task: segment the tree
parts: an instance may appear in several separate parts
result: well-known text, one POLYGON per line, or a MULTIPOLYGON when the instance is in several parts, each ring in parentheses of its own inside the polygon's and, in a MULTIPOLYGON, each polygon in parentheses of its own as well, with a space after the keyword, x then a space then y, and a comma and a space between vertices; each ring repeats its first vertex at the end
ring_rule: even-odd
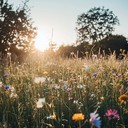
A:
POLYGON ((102 40, 98 43, 101 49, 101 50, 105 52, 105 54, 109 54, 115 52, 116 56, 118 56, 123 53, 123 54, 127 54, 128 50, 128 42, 126 38, 127 37, 125 37, 121 35, 112 35, 108 37, 106 37, 106 38, 102 40))
POLYGON ((72 45, 67 45, 65 46, 61 45, 57 51, 57 54, 61 56, 62 57, 69 57, 67 58, 74 56, 74 55, 76 52, 76 47, 72 45))
POLYGON ((2 56, 6 56, 7 54, 7 52, 15 53, 18 57, 20 57, 24 54, 29 52, 33 46, 34 42, 34 39, 36 35, 36 27, 33 27, 33 23, 31 18, 30 17, 29 9, 26 4, 28 1, 25 2, 23 6, 23 7, 18 8, 15 10, 14 11, 13 6, 8 4, 8 1, 5 2, 1 1, 0 6, 0 51, 2 54, 2 56))
POLYGON ((78 16, 77 22, 77 26, 76 28, 78 37, 78 41, 79 43, 88 42, 94 43, 99 41, 107 36, 109 36, 114 30, 114 25, 119 24, 119 19, 118 21, 117 15, 116 17, 112 11, 109 11, 109 9, 105 9, 104 7, 100 8, 102 7, 95 7, 91 9, 85 14, 86 13, 84 13, 78 16))

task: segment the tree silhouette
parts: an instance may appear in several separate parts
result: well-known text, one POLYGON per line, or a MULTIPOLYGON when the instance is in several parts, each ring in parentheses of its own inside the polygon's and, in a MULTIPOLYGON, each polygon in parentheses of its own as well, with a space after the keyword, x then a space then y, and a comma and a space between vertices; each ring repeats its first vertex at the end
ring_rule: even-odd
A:
POLYGON ((115 53, 117 57, 121 54, 124 53, 122 54, 126 54, 128 51, 128 42, 126 38, 127 37, 125 37, 121 35, 112 35, 108 37, 107 37, 99 42, 98 44, 100 45, 98 45, 101 49, 101 50, 105 52, 105 54, 109 54, 115 52, 115 53))
POLYGON ((85 53, 90 51, 91 48, 89 44, 87 43, 89 42, 85 42, 85 43, 78 44, 77 46, 73 45, 65 45, 67 46, 61 45, 57 51, 56 52, 58 56, 70 58, 71 56, 71 58, 74 57, 84 58, 86 54, 85 53))
POLYGON ((77 27, 76 27, 78 38, 78 42, 81 43, 86 42, 84 41, 94 43, 99 41, 107 36, 109 36, 114 30, 114 25, 119 24, 119 19, 118 21, 117 15, 116 17, 112 11, 109 11, 109 9, 105 9, 104 7, 100 8, 102 7, 95 7, 91 9, 86 13, 84 13, 78 16, 77 23, 77 27))
POLYGON ((7 52, 15 53, 18 57, 23 55, 24 54, 29 52, 33 46, 34 42, 34 39, 36 35, 36 29, 33 25, 32 19, 30 17, 29 9, 27 5, 27 0, 24 4, 23 7, 20 7, 15 10, 14 11, 13 6, 8 4, 8 1, 5 2, 1 1, 0 6, 0 51, 4 57, 7 55, 7 52))

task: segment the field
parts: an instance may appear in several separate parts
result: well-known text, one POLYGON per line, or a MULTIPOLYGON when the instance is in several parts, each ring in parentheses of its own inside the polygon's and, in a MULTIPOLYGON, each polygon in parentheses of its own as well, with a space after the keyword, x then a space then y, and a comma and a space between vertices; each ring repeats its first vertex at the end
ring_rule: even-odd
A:
POLYGON ((128 128, 128 59, 127 57, 121 60, 117 60, 114 55, 110 55, 108 58, 102 57, 93 56, 90 58, 86 57, 85 59, 74 58, 70 59, 54 58, 43 57, 38 55, 29 58, 25 63, 19 64, 10 63, 5 66, 1 64, 0 69, 0 128, 128 128))

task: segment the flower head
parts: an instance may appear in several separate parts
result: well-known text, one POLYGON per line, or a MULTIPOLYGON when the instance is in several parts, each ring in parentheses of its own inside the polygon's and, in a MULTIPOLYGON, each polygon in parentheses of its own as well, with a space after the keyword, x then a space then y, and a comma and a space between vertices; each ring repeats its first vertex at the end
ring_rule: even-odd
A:
POLYGON ((98 128, 101 128, 101 121, 99 116, 100 115, 95 112, 94 112, 90 114, 90 120, 92 124, 98 128))
POLYGON ((44 75, 48 75, 48 72, 46 71, 43 72, 44 75))
POLYGON ((120 95, 122 96, 118 96, 120 97, 118 98, 120 102, 126 104, 126 102, 128 99, 128 95, 124 94, 120 95))
POLYGON ((71 92, 72 90, 72 88, 67 88, 67 92, 71 92))
POLYGON ((113 109, 114 110, 110 109, 106 111, 108 112, 105 113, 106 118, 107 116, 109 120, 114 119, 119 119, 119 116, 117 112, 119 112, 117 110, 113 109))
POLYGON ((55 84, 54 87, 55 90, 59 90, 60 88, 61 87, 57 84, 55 84))
POLYGON ((3 76, 6 77, 10 76, 10 74, 8 73, 4 73, 3 76))
POLYGON ((4 88, 6 90, 10 89, 9 88, 9 85, 5 85, 4 88))
POLYGON ((97 77, 97 74, 95 73, 93 73, 92 76, 97 77))
POLYGON ((104 99, 103 95, 102 97, 99 98, 103 101, 104 99))
POLYGON ((84 71, 85 71, 89 70, 89 66, 85 65, 84 65, 82 69, 84 71))
POLYGON ((124 76, 122 74, 118 74, 118 77, 124 76))
POLYGON ((67 84, 64 83, 63 88, 66 89, 67 89, 67 84))
POLYGON ((78 85, 77 86, 78 89, 82 89, 83 87, 84 86, 80 84, 78 85))
POLYGON ((0 87, 4 86, 3 85, 3 84, 0 80, 0 87))
POLYGON ((16 89, 12 86, 9 87, 9 88, 11 92, 14 92, 15 90, 16 89))
POLYGON ((46 81, 46 78, 44 77, 35 77, 34 82, 37 84, 42 83, 46 81))
POLYGON ((47 119, 57 120, 56 119, 56 114, 54 112, 53 114, 47 117, 47 119))
POLYGON ((10 94, 10 98, 17 98, 19 96, 17 95, 18 94, 12 93, 10 94))
POLYGON ((42 108, 45 103, 45 98, 39 98, 36 104, 37 104, 37 108, 42 108))
POLYGON ((84 120, 84 115, 81 113, 77 113, 72 116, 72 120, 79 121, 80 120, 84 120))

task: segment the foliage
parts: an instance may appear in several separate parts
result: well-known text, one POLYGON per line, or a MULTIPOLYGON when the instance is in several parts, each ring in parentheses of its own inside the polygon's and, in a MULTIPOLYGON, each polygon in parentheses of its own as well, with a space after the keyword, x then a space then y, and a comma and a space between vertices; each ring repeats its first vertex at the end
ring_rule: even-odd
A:
POLYGON ((23 6, 24 7, 20 7, 15 10, 14 11, 13 6, 8 4, 8 1, 4 2, 1 2, 0 9, 0 42, 1 48, 0 46, 0 51, 4 57, 7 53, 8 52, 10 52, 14 54, 19 57, 26 53, 30 51, 33 46, 33 39, 35 38, 36 34, 36 29, 33 25, 32 19, 30 18, 29 9, 26 4, 26 1, 23 6))
POLYGON ((73 57, 77 57, 75 56, 79 57, 84 58, 86 54, 85 53, 90 51, 91 47, 92 46, 88 44, 90 43, 85 42, 83 43, 76 45, 78 46, 73 45, 69 46, 63 46, 63 45, 59 47, 59 48, 56 52, 59 56, 64 57, 72 58, 73 57))
POLYGON ((114 25, 119 24, 119 20, 118 20, 117 16, 115 16, 113 12, 108 9, 103 8, 105 7, 100 8, 102 7, 95 7, 91 9, 86 13, 84 13, 78 16, 77 23, 77 28, 76 28, 78 36, 78 43, 80 43, 86 41, 91 43, 95 43, 95 42, 99 41, 107 36, 109 36, 114 30, 114 25))
POLYGON ((124 36, 120 35, 112 35, 108 37, 107 37, 101 41, 99 43, 101 49, 104 50, 105 54, 109 54, 115 52, 115 53, 118 57, 122 52, 123 50, 124 52, 122 53, 126 54, 128 50, 128 42, 126 38, 124 36))
POLYGON ((16 65, 12 64, 9 66, 4 67, 0 64, 0 116, 0 127, 3 128, 5 127, 10 128, 41 128, 45 127, 52 128, 84 128, 86 127, 91 128, 96 126, 98 128, 123 128, 128 127, 128 72, 127 57, 123 60, 116 60, 114 55, 110 55, 108 59, 94 57, 96 58, 88 59, 86 58, 81 60, 77 58, 71 59, 61 59, 63 58, 49 59, 44 57, 37 54, 32 55, 28 58, 27 62, 21 65, 16 65))
POLYGON ((62 46, 64 45, 60 46, 58 50, 57 49, 57 54, 61 56, 62 57, 72 57, 72 55, 70 55, 76 53, 76 47, 72 45, 70 46, 62 46))
POLYGON ((63 46, 59 47, 59 49, 55 52, 62 57, 67 57, 69 58, 78 56, 76 57, 79 57, 84 58, 87 54, 88 53, 89 55, 94 54, 98 55, 99 53, 103 55, 106 54, 104 55, 109 55, 113 53, 115 53, 116 57, 122 57, 126 55, 128 51, 128 42, 126 38, 127 37, 125 37, 121 35, 110 35, 108 36, 100 41, 99 41, 93 45, 92 43, 92 45, 86 42, 78 44, 77 46, 71 45, 73 46, 63 46))

